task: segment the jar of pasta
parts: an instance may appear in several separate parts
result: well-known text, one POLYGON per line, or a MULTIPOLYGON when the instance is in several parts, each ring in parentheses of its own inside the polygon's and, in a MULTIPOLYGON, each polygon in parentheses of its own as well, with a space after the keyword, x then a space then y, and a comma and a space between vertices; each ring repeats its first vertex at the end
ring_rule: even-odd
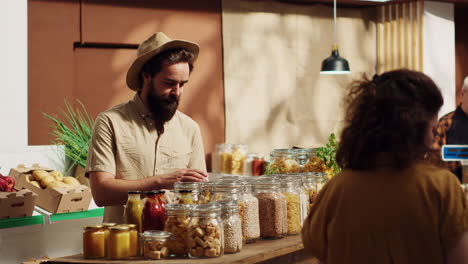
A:
POLYGON ((285 195, 287 210, 287 235, 295 235, 300 233, 301 229, 301 205, 300 201, 301 183, 300 179, 294 177, 289 177, 283 178, 282 183, 282 190, 284 197, 285 195))
POLYGON ((172 238, 172 234, 170 232, 164 231, 151 230, 147 230, 142 234, 143 254, 146 259, 150 259, 154 260, 165 259, 169 257, 170 253, 169 244, 172 238))
POLYGON ((199 203, 208 203, 211 201, 212 197, 213 186, 213 182, 199 182, 200 195, 199 196, 199 203))
POLYGON ((187 242, 190 258, 210 258, 223 256, 224 251, 224 241, 223 226, 221 218, 221 205, 214 203, 210 203, 208 204, 199 204, 193 205, 190 217, 191 217, 188 228, 188 235, 187 242))
POLYGON ((243 175, 244 171, 244 161, 246 157, 248 150, 248 146, 244 144, 234 144, 232 147, 232 153, 231 170, 231 174, 238 175, 243 175))
POLYGON ((105 257, 105 235, 104 230, 102 225, 92 225, 84 227, 83 238, 83 254, 84 258, 89 259, 97 259, 105 257))
POLYGON ((258 200, 259 208, 260 237, 267 239, 275 239, 282 238, 287 232, 287 217, 286 200, 280 189, 281 184, 273 181, 258 181, 254 187, 254 194, 258 200))
POLYGON ((187 240, 188 226, 190 218, 189 217, 190 205, 186 204, 166 204, 166 212, 167 218, 165 226, 165 231, 169 232, 173 234, 173 240, 168 244, 171 256, 183 257, 187 255, 188 251, 187 244, 187 240))
POLYGON ((109 233, 107 241, 107 250, 108 258, 114 260, 119 260, 128 259, 130 256, 130 236, 129 227, 124 225, 117 225, 115 226, 109 227, 109 233))
POLYGON ((296 160, 295 153, 290 150, 286 150, 280 149, 282 150, 275 150, 270 153, 270 160, 269 165, 267 169, 267 174, 271 175, 272 174, 279 174, 296 173, 300 172, 301 169, 299 164, 296 160))
POLYGON ((241 190, 242 186, 239 182, 217 182, 213 184, 213 195, 212 200, 215 201, 231 201, 235 200, 236 201, 240 199, 242 188, 241 190))

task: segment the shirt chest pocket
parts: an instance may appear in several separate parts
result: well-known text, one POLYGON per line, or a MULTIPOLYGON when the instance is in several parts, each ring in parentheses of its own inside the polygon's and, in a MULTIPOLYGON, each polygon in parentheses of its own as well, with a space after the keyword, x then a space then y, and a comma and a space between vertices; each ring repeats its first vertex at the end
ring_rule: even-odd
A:
POLYGON ((158 154, 159 156, 160 167, 171 171, 184 168, 188 168, 192 153, 192 150, 186 147, 172 148, 164 146, 160 146, 158 154))

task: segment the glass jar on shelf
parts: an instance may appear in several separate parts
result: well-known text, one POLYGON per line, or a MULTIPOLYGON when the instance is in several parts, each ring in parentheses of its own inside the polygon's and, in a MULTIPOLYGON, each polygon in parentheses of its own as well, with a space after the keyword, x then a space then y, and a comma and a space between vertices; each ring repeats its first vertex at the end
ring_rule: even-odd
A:
POLYGON ((106 242, 107 250, 107 257, 112 260, 122 260, 130 258, 130 236, 129 227, 125 225, 117 225, 115 226, 109 227, 109 233, 108 238, 106 242))
POLYGON ((142 234, 143 254, 146 259, 150 259, 155 260, 164 259, 168 258, 171 253, 169 249, 169 244, 173 237, 171 233, 165 231, 147 230, 142 234))
POLYGON ((269 175, 274 174, 297 173, 301 171, 301 168, 299 164, 296 160, 295 153, 290 150, 281 149, 279 150, 275 150, 270 153, 270 160, 269 165, 267 171, 269 175))
POLYGON ((248 152, 248 146, 245 144, 233 144, 232 147, 232 153, 231 158, 232 156, 231 167, 231 174, 238 175, 243 175, 244 171, 244 161, 248 152))
POLYGON ((212 172, 215 173, 225 173, 229 174, 231 173, 232 151, 232 144, 224 143, 218 143, 220 144, 216 144, 214 153, 212 155, 212 172))
POLYGON ((171 256, 182 257, 187 256, 188 250, 186 240, 187 240, 188 226, 190 220, 189 213, 191 205, 185 204, 166 204, 166 211, 167 219, 165 225, 165 231, 169 232, 173 234, 173 239, 168 245, 170 250, 171 256))
POLYGON ((208 203, 211 201, 212 197, 213 187, 214 183, 210 181, 208 182, 199 182, 200 195, 199 196, 198 203, 208 203))
POLYGON ((135 224, 137 229, 138 233, 142 233, 142 213, 144 205, 141 199, 141 191, 129 191, 128 194, 128 198, 127 203, 125 209, 126 223, 129 224, 135 224))
POLYGON ((166 216, 165 207, 165 202, 163 198, 164 196, 164 191, 145 191, 146 198, 144 206, 142 215, 142 219, 143 231, 150 230, 163 230, 166 216))
POLYGON ((260 155, 256 155, 258 156, 255 156, 252 162, 252 176, 259 176, 264 174, 264 168, 265 160, 263 156, 260 155))
POLYGON ((239 200, 242 193, 242 185, 238 182, 224 182, 220 181, 222 182, 217 182, 213 184, 213 192, 212 201, 231 201, 235 200, 235 201, 239 200))
POLYGON ((285 197, 286 201, 287 211, 287 235, 295 235, 300 233, 301 227, 301 201, 300 197, 301 187, 300 189, 301 183, 300 179, 294 176, 290 176, 283 179, 282 184, 282 192, 285 197))
POLYGON ((252 181, 248 181, 243 183, 244 189, 241 197, 239 201, 239 214, 241 218, 242 228, 242 238, 243 244, 256 242, 260 237, 259 211, 258 199, 253 195, 252 190, 252 181))
POLYGON ((131 257, 135 257, 140 255, 140 247, 139 243, 140 243, 139 237, 139 233, 135 224, 126 224, 123 226, 128 226, 129 228, 130 245, 129 252, 129 256, 131 257))
POLYGON ((102 225, 92 225, 84 227, 83 238, 83 255, 85 259, 95 259, 104 258, 106 254, 105 253, 106 242, 105 237, 104 229, 102 225))
POLYGON ((275 239, 282 238, 287 232, 287 224, 285 219, 287 219, 286 202, 285 198, 280 189, 281 184, 273 181, 263 181, 261 182, 257 182, 254 187, 254 194, 258 200, 259 206, 260 237, 267 239, 275 239))
POLYGON ((303 167, 302 171, 305 172, 325 172, 329 169, 325 162, 321 159, 315 155, 315 151, 313 155, 312 153, 303 167))
POLYGON ((198 182, 176 182, 174 185, 174 191, 178 197, 178 202, 180 203, 189 204, 198 203, 199 197, 199 189, 200 187, 198 182))
POLYGON ((246 176, 252 176, 253 172, 253 167, 252 167, 254 159, 257 155, 256 153, 248 153, 245 157, 243 167, 243 175, 246 176))
POLYGON ((241 220, 239 214, 239 206, 237 201, 227 201, 223 202, 219 202, 222 208, 221 218, 223 223, 224 237, 224 253, 236 253, 241 250, 243 245, 242 240, 242 227, 241 220))
POLYGON ((187 239, 188 251, 189 258, 208 258, 219 257, 224 254, 224 232, 221 217, 221 206, 216 203, 211 203, 207 204, 199 204, 193 205, 190 217, 191 218, 188 227, 188 235, 187 239))

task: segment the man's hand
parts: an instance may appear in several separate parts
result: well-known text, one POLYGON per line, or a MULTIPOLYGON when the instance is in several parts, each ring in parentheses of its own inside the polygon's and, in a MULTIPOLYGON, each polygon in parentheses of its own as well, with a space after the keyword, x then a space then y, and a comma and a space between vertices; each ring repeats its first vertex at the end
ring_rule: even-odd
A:
POLYGON ((158 178, 158 183, 161 187, 159 188, 172 188, 175 182, 192 182, 207 181, 208 174, 202 171, 196 169, 192 169, 186 168, 188 169, 181 169, 174 172, 155 176, 156 177, 158 178))

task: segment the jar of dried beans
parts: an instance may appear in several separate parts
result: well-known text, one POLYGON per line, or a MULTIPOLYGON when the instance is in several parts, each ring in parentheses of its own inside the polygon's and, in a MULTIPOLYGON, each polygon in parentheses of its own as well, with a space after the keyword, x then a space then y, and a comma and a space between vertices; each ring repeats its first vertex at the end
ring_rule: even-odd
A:
POLYGON ((282 238, 287 231, 286 219, 287 215, 286 206, 286 201, 284 196, 280 190, 280 184, 273 181, 263 181, 261 182, 257 182, 254 187, 254 193, 258 200, 259 206, 260 237, 268 239, 273 239, 282 238))
POLYGON ((242 248, 242 227, 241 220, 239 214, 239 207, 237 201, 229 201, 225 202, 220 202, 222 207, 222 211, 221 218, 223 222, 224 238, 224 253, 234 253, 239 252, 242 248))

